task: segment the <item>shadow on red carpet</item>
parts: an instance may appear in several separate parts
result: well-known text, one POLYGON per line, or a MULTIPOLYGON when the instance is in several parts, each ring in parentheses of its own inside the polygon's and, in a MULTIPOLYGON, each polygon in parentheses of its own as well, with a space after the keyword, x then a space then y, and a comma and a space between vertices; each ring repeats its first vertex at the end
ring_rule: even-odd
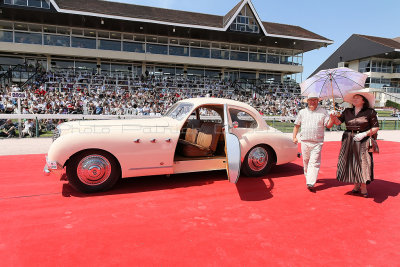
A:
POLYGON ((336 166, 340 142, 325 142, 322 153, 322 163, 315 193, 310 193, 306 188, 301 158, 292 163, 274 167, 266 177, 252 178, 241 177, 236 185, 227 182, 226 171, 220 171, 163 176, 142 177, 123 179, 111 191, 92 194, 82 194, 71 188, 64 177, 43 176, 44 155, 0 156, 0 260, 3 266, 79 266, 83 265, 104 266, 114 265, 221 266, 255 266, 278 265, 303 266, 321 265, 325 266, 360 265, 355 259, 366 259, 369 266, 396 266, 400 260, 398 249, 400 245, 400 198, 400 170, 398 163, 400 156, 400 143, 380 141, 381 154, 374 155, 375 169, 375 181, 368 186, 369 199, 347 194, 353 186, 336 181, 336 166))

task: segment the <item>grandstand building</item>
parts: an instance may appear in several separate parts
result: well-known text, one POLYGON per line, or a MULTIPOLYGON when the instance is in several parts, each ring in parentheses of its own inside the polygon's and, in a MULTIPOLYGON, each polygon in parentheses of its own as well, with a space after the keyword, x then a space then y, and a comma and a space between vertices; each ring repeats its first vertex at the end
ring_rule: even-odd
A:
POLYGON ((16 82, 24 82, 32 77, 34 67, 40 66, 45 70, 55 72, 84 72, 98 75, 112 75, 124 73, 125 85, 130 88, 132 77, 144 77, 167 76, 203 80, 245 81, 248 83, 269 84, 274 86, 261 88, 291 93, 299 93, 296 81, 300 81, 303 68, 303 53, 332 44, 331 40, 297 26, 274 23, 262 21, 250 0, 241 0, 228 13, 221 16, 97 0, 0 0, 0 65, 4 75, 16 82), (13 74, 5 75, 9 70, 20 70, 18 75, 13 74), (22 65, 32 68, 17 67, 22 65))
POLYGON ((326 61, 318 67, 314 74, 320 70, 324 69, 340 67, 348 67, 354 70, 367 74, 366 87, 375 94, 376 100, 376 106, 381 107, 385 106, 386 101, 389 100, 400 104, 400 37, 394 38, 386 38, 356 34, 353 34, 350 38, 345 41, 326 61))

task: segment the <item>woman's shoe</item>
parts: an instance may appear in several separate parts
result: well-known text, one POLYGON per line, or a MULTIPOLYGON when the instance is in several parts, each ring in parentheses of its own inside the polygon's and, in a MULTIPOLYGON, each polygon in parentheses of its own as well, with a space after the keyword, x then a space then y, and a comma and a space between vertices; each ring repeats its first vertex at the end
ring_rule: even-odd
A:
POLYGON ((363 193, 361 192, 360 191, 361 196, 365 198, 368 198, 368 192, 363 193))
POLYGON ((359 194, 360 193, 360 189, 353 189, 353 191, 352 189, 350 193, 355 194, 359 194))

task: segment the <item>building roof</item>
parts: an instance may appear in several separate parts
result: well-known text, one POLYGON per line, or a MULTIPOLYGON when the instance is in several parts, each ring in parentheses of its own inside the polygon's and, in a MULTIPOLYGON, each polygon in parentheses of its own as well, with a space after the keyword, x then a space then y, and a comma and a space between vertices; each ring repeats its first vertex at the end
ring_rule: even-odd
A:
POLYGON ((329 40, 322 36, 307 30, 301 27, 292 25, 283 24, 268 22, 263 22, 263 24, 265 28, 269 34, 278 35, 290 36, 297 37, 314 39, 323 40, 329 40))
POLYGON ((334 68, 338 67, 338 62, 348 62, 356 60, 360 60, 366 58, 374 57, 391 59, 395 59, 400 58, 400 38, 393 38, 395 39, 374 36, 370 36, 358 34, 353 34, 324 62, 310 75, 313 75, 319 71, 325 69, 334 68))
POLYGON ((227 26, 226 25, 235 14, 237 12, 243 1, 244 0, 241 0, 237 5, 226 14, 223 18, 223 26, 227 26))
POLYGON ((377 43, 385 46, 391 48, 396 49, 400 49, 400 37, 392 39, 388 38, 379 37, 373 36, 364 35, 356 34, 361 37, 377 43))
MULTIPOLYGON (((50 0, 59 12, 103 17, 113 17, 120 19, 137 21, 142 20, 146 22, 159 23, 187 27, 193 27, 217 30, 225 30, 231 20, 239 10, 242 4, 251 4, 251 0, 240 0, 226 15, 222 16, 184 11, 145 6, 122 3, 99 0, 88 0, 84 1, 78 0, 50 0)), ((310 39, 332 43, 332 41, 322 36, 297 26, 266 22, 262 22, 267 34, 272 36, 279 35, 279 37, 289 37, 310 39)))

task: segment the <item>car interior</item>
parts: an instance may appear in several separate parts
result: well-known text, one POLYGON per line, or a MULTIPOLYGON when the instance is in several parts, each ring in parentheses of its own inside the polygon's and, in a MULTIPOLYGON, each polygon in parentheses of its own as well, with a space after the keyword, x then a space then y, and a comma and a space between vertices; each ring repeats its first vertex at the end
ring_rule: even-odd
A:
POLYGON ((225 143, 223 131, 223 105, 206 105, 198 108, 189 116, 181 130, 180 135, 176 149, 174 161, 201 159, 208 158, 225 157, 225 143))

